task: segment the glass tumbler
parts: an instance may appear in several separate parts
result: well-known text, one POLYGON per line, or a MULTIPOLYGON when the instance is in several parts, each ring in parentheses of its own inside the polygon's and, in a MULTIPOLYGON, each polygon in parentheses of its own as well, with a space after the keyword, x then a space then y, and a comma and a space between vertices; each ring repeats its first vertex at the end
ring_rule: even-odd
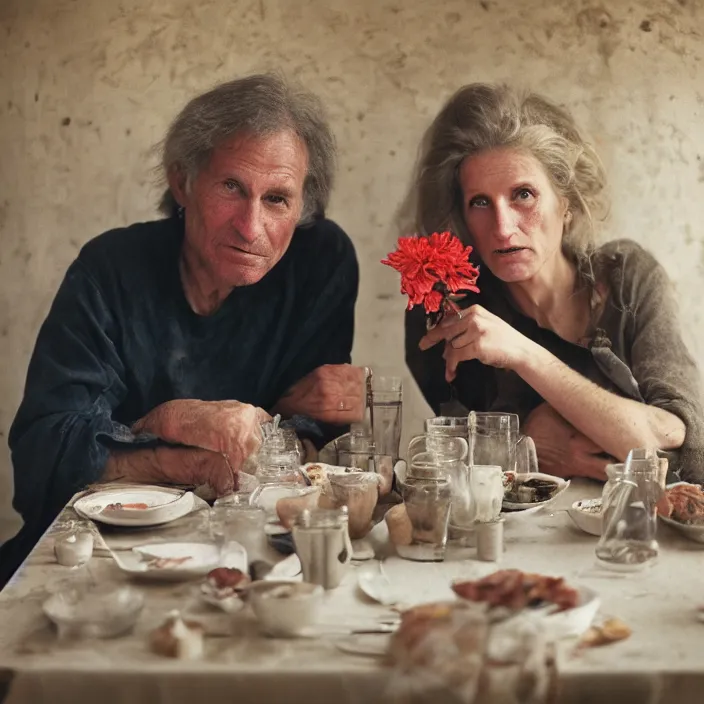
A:
POLYGON ((448 469, 430 453, 420 453, 411 459, 406 472, 397 477, 400 491, 412 528, 412 539, 410 545, 397 545, 396 550, 402 558, 419 561, 444 561, 452 496, 451 481, 448 469))

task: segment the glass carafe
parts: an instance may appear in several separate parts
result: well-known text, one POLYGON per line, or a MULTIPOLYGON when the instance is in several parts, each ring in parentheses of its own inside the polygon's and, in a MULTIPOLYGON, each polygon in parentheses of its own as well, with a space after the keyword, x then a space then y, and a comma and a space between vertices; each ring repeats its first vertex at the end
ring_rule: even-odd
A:
POLYGON ((640 458, 629 457, 625 463, 608 465, 606 469, 608 480, 604 488, 602 498, 602 534, 596 549, 596 556, 601 566, 620 571, 637 571, 653 563, 657 559, 659 547, 656 538, 657 521, 656 506, 663 494, 660 462, 655 452, 639 451, 640 458))

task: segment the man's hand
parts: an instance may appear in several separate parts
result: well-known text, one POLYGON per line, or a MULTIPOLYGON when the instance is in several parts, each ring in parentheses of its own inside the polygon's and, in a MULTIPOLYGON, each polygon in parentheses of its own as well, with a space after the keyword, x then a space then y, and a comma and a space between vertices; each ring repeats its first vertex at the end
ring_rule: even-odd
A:
POLYGON ((365 372, 363 368, 345 364, 343 365, 324 365, 312 371, 291 387, 286 394, 276 404, 272 412, 288 417, 299 414, 332 424, 341 425, 362 421, 364 417, 366 392, 365 387, 365 372))
POLYGON ((168 442, 181 444, 210 451, 224 456, 232 469, 238 472, 246 459, 259 449, 262 440, 260 424, 271 419, 269 415, 260 408, 234 401, 207 402, 198 400, 183 399, 171 401, 158 406, 133 426, 133 432, 137 433, 146 432, 151 433, 168 442))
POLYGON ((617 461, 608 455, 597 445, 577 430, 549 405, 545 402, 532 411, 520 431, 534 440, 541 471, 556 476, 567 478, 577 476, 581 476, 602 481, 606 481, 605 466, 617 461))
POLYGON ((103 479, 105 481, 125 480, 142 483, 167 483, 199 486, 208 484, 219 497, 238 489, 238 475, 229 465, 226 458, 222 454, 198 448, 182 447, 159 447, 154 449, 118 450, 111 452, 103 479))

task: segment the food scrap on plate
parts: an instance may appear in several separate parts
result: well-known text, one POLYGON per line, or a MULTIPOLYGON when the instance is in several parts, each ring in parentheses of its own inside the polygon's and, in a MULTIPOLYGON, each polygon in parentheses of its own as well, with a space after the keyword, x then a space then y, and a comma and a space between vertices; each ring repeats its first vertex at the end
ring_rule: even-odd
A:
POLYGON ((547 603, 555 604, 560 612, 575 607, 578 602, 578 591, 567 585, 563 578, 527 573, 517 570, 501 570, 475 581, 455 582, 451 588, 460 598, 475 602, 483 602, 493 607, 503 607, 515 610, 543 605, 547 603))
POLYGON ((704 492, 700 486, 691 484, 678 484, 666 489, 665 494, 665 500, 658 504, 658 510, 661 515, 687 525, 704 525, 704 492))
POLYGON ((599 626, 591 626, 582 636, 579 643, 580 648, 596 647, 605 645, 627 639, 631 635, 632 631, 624 622, 617 618, 609 618, 605 622, 599 626))

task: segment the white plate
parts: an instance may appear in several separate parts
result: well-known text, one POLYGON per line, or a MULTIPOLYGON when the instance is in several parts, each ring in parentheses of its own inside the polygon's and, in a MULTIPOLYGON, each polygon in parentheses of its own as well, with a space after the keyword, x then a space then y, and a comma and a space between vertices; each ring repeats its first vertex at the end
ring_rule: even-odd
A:
MULTIPOLYGON (((687 525, 670 518, 659 515, 659 518, 665 523, 692 541, 700 543, 704 543, 704 525, 687 525)), ((667 489, 680 485, 692 484, 688 482, 676 482, 667 485, 667 489)))
POLYGON ((602 499, 597 497, 596 499, 588 499, 575 501, 568 510, 568 514, 578 528, 591 535, 600 536, 602 531, 602 512, 596 513, 589 513, 579 507, 588 507, 596 505, 601 505, 602 499))
POLYGON ((578 605, 571 609, 545 616, 545 622, 551 635, 555 638, 577 637, 583 634, 591 625, 601 604, 600 599, 595 591, 587 587, 579 587, 578 591, 579 597, 578 605))
POLYGON ((336 647, 343 652, 350 654, 359 655, 369 657, 382 657, 387 653, 389 645, 390 635, 386 634, 355 634, 353 635, 345 636, 334 641, 336 647))
POLYGON ((558 497, 569 487, 570 481, 544 473, 536 472, 534 473, 520 473, 517 476, 523 479, 533 479, 531 478, 550 480, 557 484, 557 491, 550 499, 541 502, 523 503, 516 503, 505 500, 502 503, 502 508, 512 511, 519 511, 524 514, 528 512, 533 513, 539 511, 555 502, 558 497))
POLYGON ((133 548, 131 552, 112 552, 118 567, 129 574, 144 578, 165 581, 180 581, 204 576, 213 569, 220 566, 236 568, 246 572, 248 568, 247 556, 244 547, 235 542, 229 542, 221 557, 219 548, 213 544, 201 543, 174 542, 145 545, 133 548), (180 561, 172 564, 167 563, 160 565, 157 560, 175 560, 180 561))
POLYGON ((192 493, 181 490, 149 486, 133 486, 124 488, 116 487, 90 493, 76 500, 73 506, 77 513, 84 518, 110 525, 126 527, 142 527, 159 525, 173 521, 186 515, 194 508, 194 497, 192 493), (145 504, 149 507, 145 509, 117 509, 105 510, 108 505, 116 503, 127 504, 145 504))

